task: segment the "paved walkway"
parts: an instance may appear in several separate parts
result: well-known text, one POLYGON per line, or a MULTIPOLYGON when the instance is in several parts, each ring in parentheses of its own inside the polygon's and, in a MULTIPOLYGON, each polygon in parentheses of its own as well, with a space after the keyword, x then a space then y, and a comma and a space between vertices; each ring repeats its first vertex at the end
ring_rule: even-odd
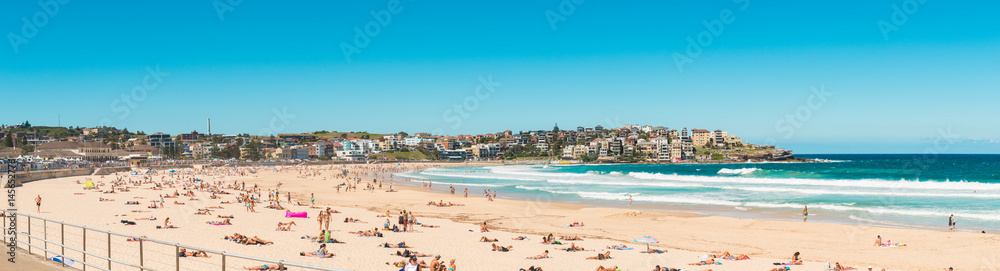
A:
MULTIPOLYGON (((36 255, 28 255, 26 251, 19 249, 14 263, 10 263, 8 260, 10 255, 4 254, 0 258, 0 270, 31 270, 46 271, 69 270, 76 270, 71 268, 60 268, 54 264, 59 264, 52 261, 47 261, 36 255)), ((4 246, 4 251, 7 251, 8 247, 4 246)), ((6 243, 0 243, 1 245, 6 243)))

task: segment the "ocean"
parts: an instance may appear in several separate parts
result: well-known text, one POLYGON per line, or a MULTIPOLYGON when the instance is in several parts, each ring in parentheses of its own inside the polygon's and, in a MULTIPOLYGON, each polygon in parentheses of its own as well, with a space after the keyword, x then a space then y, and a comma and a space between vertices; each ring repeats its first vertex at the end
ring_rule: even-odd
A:
POLYGON ((431 181, 434 189, 447 190, 449 185, 455 186, 458 195, 467 187, 471 196, 482 197, 484 190, 496 191, 500 197, 573 203, 596 206, 627 207, 630 195, 633 200, 633 208, 655 210, 671 210, 723 216, 801 221, 803 205, 809 207, 809 221, 944 230, 950 215, 956 216, 958 230, 1000 232, 1000 155, 962 155, 904 154, 882 155, 867 154, 863 155, 795 155, 801 158, 818 159, 822 162, 797 163, 664 164, 551 165, 520 165, 470 166, 431 168, 399 175, 417 181, 431 181))

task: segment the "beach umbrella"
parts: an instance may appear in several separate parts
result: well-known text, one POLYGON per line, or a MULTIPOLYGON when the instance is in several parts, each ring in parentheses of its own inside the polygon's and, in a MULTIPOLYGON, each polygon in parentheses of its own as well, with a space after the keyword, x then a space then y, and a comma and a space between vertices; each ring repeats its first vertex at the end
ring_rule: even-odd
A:
POLYGON ((647 252, 649 249, 649 244, 656 243, 660 242, 655 238, 650 237, 652 236, 645 236, 643 237, 634 239, 634 242, 639 243, 643 243, 647 245, 647 252))

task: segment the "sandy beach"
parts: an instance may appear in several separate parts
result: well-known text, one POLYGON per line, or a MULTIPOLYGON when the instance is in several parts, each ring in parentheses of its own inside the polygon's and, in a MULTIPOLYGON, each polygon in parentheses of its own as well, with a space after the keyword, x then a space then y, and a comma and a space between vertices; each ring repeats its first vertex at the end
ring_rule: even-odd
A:
MULTIPOLYGON (((382 248, 380 244, 405 242, 411 251, 440 256, 444 264, 455 258, 457 270, 514 270, 534 266, 549 270, 594 270, 600 266, 632 270, 652 270, 655 265, 692 270, 771 270, 778 263, 789 263, 794 252, 800 252, 805 264, 791 266, 790 270, 824 270, 828 261, 864 270, 870 265, 876 270, 981 270, 1000 270, 1000 257, 995 253, 1000 241, 1000 235, 990 233, 952 232, 821 223, 730 218, 686 213, 629 210, 626 202, 620 207, 590 207, 553 202, 549 199, 521 200, 506 199, 502 193, 493 201, 487 200, 480 188, 470 188, 468 198, 462 196, 464 187, 457 187, 454 195, 422 188, 420 184, 401 185, 399 180, 388 181, 388 174, 372 175, 376 172, 400 172, 436 164, 421 164, 402 167, 350 166, 269 167, 226 169, 205 170, 179 169, 176 175, 162 170, 147 177, 153 182, 176 181, 160 190, 148 189, 154 184, 128 185, 129 192, 105 193, 83 189, 82 181, 104 182, 98 189, 108 190, 116 175, 70 177, 29 182, 18 190, 17 205, 27 214, 118 232, 215 250, 320 266, 357 270, 400 270, 387 264, 404 260, 394 248, 382 248), (317 250, 318 244, 301 238, 320 234, 316 217, 321 210, 286 202, 289 192, 293 201, 309 205, 314 194, 316 207, 336 209, 329 227, 333 238, 345 243, 327 245, 327 251, 337 254, 330 258, 302 257, 299 253, 317 250), (236 201, 241 191, 228 189, 215 200, 207 189, 195 189, 193 179, 209 184, 258 186, 262 197, 252 213, 236 201), (412 213, 419 223, 436 227, 417 227, 411 232, 381 231, 384 237, 362 237, 348 232, 381 229, 388 218, 378 216, 390 212, 389 225, 397 224, 397 217, 402 209, 412 213), (292 212, 308 212, 308 218, 284 218, 285 210, 268 209, 268 191, 278 189, 280 205, 292 212), (706 255, 726 252, 749 255, 750 260, 716 259, 720 263, 707 266, 687 265, 709 259, 706 255), (249 247, 222 238, 235 233, 257 237, 275 244, 249 247), (661 241, 651 247, 668 251, 661 254, 639 253, 647 247, 632 240, 649 235, 661 241), (547 235, 581 237, 581 241, 564 241, 559 245, 539 243, 547 235), (177 190, 182 196, 165 199, 164 208, 149 209, 150 202, 177 190), (874 246, 876 235, 907 246, 886 248, 874 246), (205 222, 222 220, 217 215, 232 215, 232 225, 210 225, 205 222), (278 222, 296 222, 291 231, 276 231, 278 222), (346 181, 357 185, 357 192, 335 187, 346 181), (157 229, 168 216, 177 229, 157 229), (34 199, 37 194, 44 198, 40 213, 35 212, 34 199), (375 178, 386 182, 370 191, 364 188, 375 178), (490 251, 493 244, 512 247, 509 252, 490 251), (611 260, 586 260, 609 251, 611 260), (197 210, 217 206, 210 215, 196 215, 197 210), (550 259, 526 259, 548 250, 550 259), (463 206, 438 207, 427 202, 455 203, 463 206), (563 251, 571 242, 585 251, 563 251), (632 250, 607 249, 624 243, 632 250), (363 223, 344 223, 345 218, 359 219, 363 223), (485 222, 490 232, 480 232, 480 224, 485 222), (121 220, 135 221, 137 225, 122 225, 121 220), (499 240, 495 242, 479 242, 482 237, 499 240), (576 221, 584 224, 578 227, 566 226, 576 221), (347 179, 335 176, 348 170, 347 179), (192 191, 196 200, 182 194, 192 191), (139 205, 125 205, 129 201, 139 201, 139 205), (153 216, 156 220, 136 220, 153 216), (522 235, 527 240, 511 240, 522 235), (387 192, 390 183, 395 192, 387 192)), ((209 258, 182 258, 184 269, 191 270, 217 265, 218 255, 209 258)), ((136 243, 113 239, 116 245, 112 252, 133 257, 134 252, 116 246, 132 246, 136 243)), ((140 182, 144 175, 120 175, 126 181, 140 182)), ((161 253, 167 258, 174 248, 166 246, 161 253)), ((158 264, 172 265, 173 258, 158 264)), ((429 263, 434 257, 420 257, 429 263)), ((234 259, 229 265, 244 263, 234 259)))

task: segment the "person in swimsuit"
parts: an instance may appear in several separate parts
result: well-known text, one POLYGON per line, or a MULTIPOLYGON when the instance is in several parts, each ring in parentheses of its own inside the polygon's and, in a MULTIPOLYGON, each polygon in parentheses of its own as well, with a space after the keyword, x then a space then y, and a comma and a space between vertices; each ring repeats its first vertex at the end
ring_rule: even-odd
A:
POLYGON ((187 252, 185 248, 181 248, 178 253, 179 258, 180 257, 189 257, 187 256, 196 257, 201 257, 210 258, 210 257, 207 253, 203 251, 187 252))
POLYGON ((495 244, 492 244, 492 251, 509 252, 512 247, 513 246, 502 247, 504 246, 499 246, 495 244))
POLYGON ((527 257, 527 259, 544 259, 549 258, 548 253, 549 255, 549 251, 547 250, 545 250, 542 254, 530 257, 527 257))
POLYGON ((38 213, 40 213, 40 207, 42 199, 38 194, 37 197, 35 198, 37 210, 38 213))
POLYGON ((803 213, 802 213, 804 217, 803 223, 804 221, 805 223, 808 217, 808 210, 807 206, 804 206, 803 213))

